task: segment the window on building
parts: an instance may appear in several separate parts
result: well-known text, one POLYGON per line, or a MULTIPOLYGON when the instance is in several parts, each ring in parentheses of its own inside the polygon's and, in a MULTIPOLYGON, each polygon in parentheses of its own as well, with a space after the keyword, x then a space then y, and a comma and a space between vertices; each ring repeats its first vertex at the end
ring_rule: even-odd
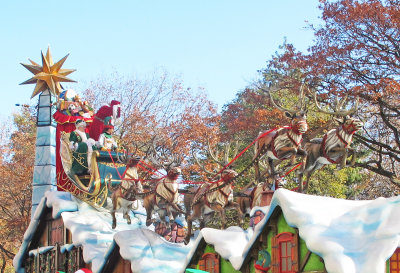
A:
POLYGON ((390 273, 400 273, 400 248, 397 248, 396 250, 390 259, 390 273))
POLYGON ((218 254, 214 253, 205 253, 202 257, 199 262, 199 269, 202 270, 206 271, 210 273, 219 273, 219 258, 218 254))
POLYGON ((298 241, 297 234, 289 233, 290 232, 286 232, 276 235, 272 240, 272 264, 271 262, 272 269, 272 273, 294 273, 298 271, 298 241))
POLYGON ((48 244, 52 246, 54 246, 57 242, 59 245, 63 245, 64 243, 64 226, 62 218, 60 216, 60 218, 53 220, 48 221, 48 244))

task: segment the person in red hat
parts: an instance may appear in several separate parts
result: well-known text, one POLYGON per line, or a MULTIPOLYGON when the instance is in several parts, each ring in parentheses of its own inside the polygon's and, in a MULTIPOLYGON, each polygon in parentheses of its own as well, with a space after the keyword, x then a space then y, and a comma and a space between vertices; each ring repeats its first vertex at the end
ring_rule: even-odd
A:
POLYGON ((120 108, 120 102, 113 99, 109 105, 103 105, 96 113, 93 120, 92 124, 89 129, 89 131, 90 137, 97 141, 98 141, 100 136, 104 131, 104 122, 106 118, 111 117, 114 121, 120 118, 121 111, 120 108))

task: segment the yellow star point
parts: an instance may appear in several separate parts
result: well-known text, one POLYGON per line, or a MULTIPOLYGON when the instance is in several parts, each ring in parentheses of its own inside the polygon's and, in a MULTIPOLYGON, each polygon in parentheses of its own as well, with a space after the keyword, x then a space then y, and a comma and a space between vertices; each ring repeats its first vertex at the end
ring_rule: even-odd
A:
POLYGON ((67 58, 69 54, 54 64, 50 50, 49 46, 45 56, 41 51, 42 62, 42 66, 33 61, 29 59, 31 64, 21 64, 32 73, 34 74, 34 76, 21 84, 30 84, 37 83, 32 94, 31 98, 44 91, 47 89, 49 89, 51 93, 58 97, 62 89, 60 83, 61 82, 76 82, 66 76, 77 70, 74 69, 63 69, 61 68, 67 58))

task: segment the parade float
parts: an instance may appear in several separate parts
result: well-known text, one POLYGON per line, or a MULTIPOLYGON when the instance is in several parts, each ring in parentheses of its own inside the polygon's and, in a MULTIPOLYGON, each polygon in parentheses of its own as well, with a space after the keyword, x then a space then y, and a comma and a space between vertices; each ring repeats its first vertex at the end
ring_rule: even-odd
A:
MULTIPOLYGON (((39 95, 35 168, 33 180, 32 218, 14 262, 15 272, 62 272, 91 271, 97 273, 162 272, 257 272, 362 273, 399 272, 400 264, 399 248, 400 240, 400 199, 397 197, 367 201, 353 201, 308 195, 285 189, 278 189, 280 179, 295 170, 308 176, 309 172, 302 164, 293 161, 299 158, 301 162, 309 160, 301 144, 302 136, 308 128, 301 98, 297 109, 286 109, 273 102, 278 109, 286 112, 291 121, 290 125, 277 127, 262 133, 218 172, 212 180, 204 182, 196 191, 182 191, 179 187, 181 171, 174 160, 164 164, 166 172, 153 181, 149 188, 141 187, 137 169, 140 165, 155 175, 158 170, 142 159, 119 146, 112 137, 115 120, 120 116, 122 102, 114 100, 96 110, 73 90, 64 90, 59 82, 72 82, 67 76, 75 70, 61 68, 68 55, 54 64, 49 48, 45 56, 42 52, 42 66, 34 62, 24 66, 35 75, 25 83, 36 83, 32 97, 39 95), (256 180, 260 179, 259 160, 264 155, 270 159, 270 175, 268 181, 257 181, 257 185, 249 192, 244 192, 234 197, 233 186, 237 180, 248 175, 249 168, 256 168, 256 180), (238 225, 247 212, 251 216, 250 227, 246 229, 236 226, 219 229, 207 228, 208 212, 219 213, 223 220, 225 211, 230 208, 238 210, 238 225), (256 152, 250 164, 238 173, 230 168, 233 162, 255 145, 256 152), (276 171, 276 162, 291 161, 283 174, 276 171), (182 210, 179 203, 181 193, 185 193, 186 211, 182 210), (192 233, 192 222, 200 218, 200 229, 192 233)), ((345 150, 341 145, 344 132, 334 129, 328 136, 314 142, 320 151, 318 164, 337 164, 350 144, 351 137, 346 139, 345 150), (338 145, 336 150, 325 150, 327 138, 331 139, 338 145), (335 163, 327 161, 327 157, 333 158, 335 163)))

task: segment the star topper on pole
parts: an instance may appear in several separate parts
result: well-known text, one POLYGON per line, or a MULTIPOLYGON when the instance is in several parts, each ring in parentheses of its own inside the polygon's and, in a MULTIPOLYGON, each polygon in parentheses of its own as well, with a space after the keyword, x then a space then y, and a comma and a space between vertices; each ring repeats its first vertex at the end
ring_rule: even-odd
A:
POLYGON ((62 89, 60 83, 61 82, 77 82, 67 77, 65 77, 75 71, 75 69, 60 69, 69 55, 68 54, 63 58, 54 64, 53 61, 50 50, 49 46, 45 56, 41 51, 42 61, 42 66, 33 61, 29 59, 31 64, 21 64, 27 69, 35 75, 32 78, 20 84, 36 84, 36 85, 31 97, 32 98, 41 92, 46 91, 44 90, 49 89, 51 93, 58 97, 62 89))

